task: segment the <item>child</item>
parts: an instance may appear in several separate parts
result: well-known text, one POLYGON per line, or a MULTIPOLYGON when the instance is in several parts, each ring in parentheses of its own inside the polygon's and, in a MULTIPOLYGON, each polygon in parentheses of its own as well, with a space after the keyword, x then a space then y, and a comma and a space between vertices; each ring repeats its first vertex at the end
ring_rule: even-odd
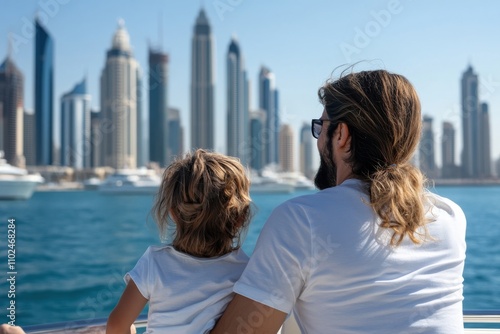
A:
POLYGON ((233 285, 239 278, 248 261, 248 257, 240 248, 240 234, 247 228, 250 217, 249 181, 242 166, 236 159, 198 149, 184 158, 174 162, 165 170, 160 188, 152 211, 159 229, 161 237, 165 237, 171 221, 175 226, 172 243, 161 247, 149 247, 133 269, 124 276, 127 286, 114 310, 110 314, 107 324, 107 333, 129 333, 130 328, 148 301, 149 303, 148 324, 146 333, 206 333, 211 330, 231 299, 233 285))

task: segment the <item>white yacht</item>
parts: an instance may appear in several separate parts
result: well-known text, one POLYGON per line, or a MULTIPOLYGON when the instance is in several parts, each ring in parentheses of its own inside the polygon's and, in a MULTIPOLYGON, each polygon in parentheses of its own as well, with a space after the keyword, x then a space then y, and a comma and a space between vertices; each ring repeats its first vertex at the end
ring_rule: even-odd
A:
POLYGON ((294 184, 280 178, 273 174, 272 175, 268 173, 258 174, 252 171, 250 174, 250 193, 292 193, 295 189, 294 184))
POLYGON ((118 170, 109 176, 100 184, 98 189, 100 193, 109 194, 153 194, 157 192, 161 183, 161 178, 157 175, 155 171, 144 168, 139 169, 126 169, 118 170))
POLYGON ((0 151, 0 200, 6 200, 29 199, 32 195, 37 185, 44 182, 44 178, 37 174, 28 174, 27 170, 10 165, 3 157, 3 152, 0 151))

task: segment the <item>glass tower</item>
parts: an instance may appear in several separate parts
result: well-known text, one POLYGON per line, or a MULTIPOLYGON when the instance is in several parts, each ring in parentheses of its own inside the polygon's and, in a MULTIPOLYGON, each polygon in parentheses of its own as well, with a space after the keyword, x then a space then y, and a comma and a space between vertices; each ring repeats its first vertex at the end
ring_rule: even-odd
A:
POLYGON ((191 89, 191 148, 197 148, 214 149, 214 58, 213 54, 214 50, 213 45, 214 43, 210 25, 204 10, 202 9, 198 15, 194 29, 194 34, 192 40, 191 89))
POLYGON ((35 121, 36 165, 53 165, 55 159, 53 131, 53 82, 54 60, 54 46, 53 39, 36 18, 35 20, 35 111, 35 121))

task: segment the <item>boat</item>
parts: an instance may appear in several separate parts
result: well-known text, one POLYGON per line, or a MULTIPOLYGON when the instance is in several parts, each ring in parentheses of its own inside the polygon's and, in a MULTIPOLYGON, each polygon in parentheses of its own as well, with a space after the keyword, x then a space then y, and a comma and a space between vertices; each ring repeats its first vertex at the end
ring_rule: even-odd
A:
POLYGON ((98 191, 103 194, 155 194, 158 190, 161 183, 161 179, 154 170, 143 168, 138 169, 122 169, 117 171, 106 178, 98 187, 98 191))
MULTIPOLYGON (((103 318, 96 319, 82 320, 51 324, 27 326, 23 327, 26 333, 49 334, 76 333, 105 333, 107 319, 103 318)), ((464 334, 486 334, 484 333, 496 334, 500 333, 500 310, 465 310, 463 318, 465 327, 464 334)), ((300 330, 297 325, 293 316, 289 316, 277 334, 300 334, 300 330)), ((139 333, 147 327, 147 315, 140 315, 134 324, 139 333)))
POLYGON ((305 190, 312 190, 316 189, 315 185, 313 181, 309 179, 303 174, 299 172, 281 172, 276 174, 285 181, 293 184, 296 191, 305 190))
POLYGON ((102 182, 99 178, 95 177, 91 177, 83 182, 83 186, 85 190, 98 190, 102 182))
POLYGON ((0 200, 25 200, 30 198, 35 190, 36 186, 44 182, 44 178, 39 174, 29 174, 26 169, 16 167, 9 164, 7 162, 3 157, 3 152, 0 151, 0 200))
POLYGON ((266 171, 262 171, 258 173, 252 169, 249 174, 250 182, 250 192, 253 193, 292 193, 295 189, 294 184, 283 179, 278 177, 277 174, 266 171))

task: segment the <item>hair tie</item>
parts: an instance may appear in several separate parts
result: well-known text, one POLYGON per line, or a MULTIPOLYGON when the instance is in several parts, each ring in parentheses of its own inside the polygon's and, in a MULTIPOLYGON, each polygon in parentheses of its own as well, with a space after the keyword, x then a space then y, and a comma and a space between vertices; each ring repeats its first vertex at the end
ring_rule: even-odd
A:
POLYGON ((390 169, 394 169, 397 168, 397 164, 391 164, 386 168, 390 169))

